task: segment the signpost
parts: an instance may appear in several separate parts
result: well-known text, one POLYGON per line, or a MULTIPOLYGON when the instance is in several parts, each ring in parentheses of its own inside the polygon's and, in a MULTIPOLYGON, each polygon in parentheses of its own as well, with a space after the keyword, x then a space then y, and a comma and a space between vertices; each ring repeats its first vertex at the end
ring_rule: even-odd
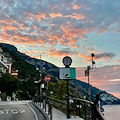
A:
POLYGON ((63 58, 63 61, 62 61, 65 66, 65 68, 60 68, 59 73, 59 79, 62 79, 67 81, 67 92, 66 90, 67 98, 67 119, 70 119, 69 105, 69 83, 68 85, 69 81, 69 80, 76 79, 75 68, 70 68, 69 66, 71 65, 72 61, 72 59, 68 56, 67 56, 63 58))

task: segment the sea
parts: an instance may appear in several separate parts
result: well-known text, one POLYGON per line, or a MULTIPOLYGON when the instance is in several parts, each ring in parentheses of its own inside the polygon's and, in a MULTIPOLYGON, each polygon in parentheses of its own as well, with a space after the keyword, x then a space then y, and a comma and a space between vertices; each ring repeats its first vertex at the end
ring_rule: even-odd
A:
POLYGON ((120 120, 120 105, 105 105, 103 106, 104 112, 103 113, 106 120, 120 120))

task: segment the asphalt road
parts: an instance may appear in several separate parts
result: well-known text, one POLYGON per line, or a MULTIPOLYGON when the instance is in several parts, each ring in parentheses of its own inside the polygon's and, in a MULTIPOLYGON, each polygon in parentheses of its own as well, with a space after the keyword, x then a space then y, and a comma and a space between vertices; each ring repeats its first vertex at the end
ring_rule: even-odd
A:
POLYGON ((7 101, 3 102, 0 102, 0 120, 45 120, 45 116, 29 101, 12 101, 8 102, 7 101))

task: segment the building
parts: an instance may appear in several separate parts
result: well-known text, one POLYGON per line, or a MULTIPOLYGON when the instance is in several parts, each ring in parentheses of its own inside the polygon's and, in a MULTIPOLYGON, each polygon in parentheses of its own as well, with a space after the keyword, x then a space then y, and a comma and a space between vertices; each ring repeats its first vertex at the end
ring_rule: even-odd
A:
POLYGON ((12 58, 7 57, 5 56, 3 51, 1 47, 0 48, 0 71, 4 72, 2 73, 7 73, 7 72, 14 76, 16 78, 18 78, 18 70, 14 71, 13 69, 12 71, 12 58))

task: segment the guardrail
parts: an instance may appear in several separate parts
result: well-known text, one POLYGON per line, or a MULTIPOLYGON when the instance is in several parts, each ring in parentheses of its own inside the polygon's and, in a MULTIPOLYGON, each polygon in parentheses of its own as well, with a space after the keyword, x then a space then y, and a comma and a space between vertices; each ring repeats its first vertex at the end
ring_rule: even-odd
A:
MULTIPOLYGON (((82 99, 77 98, 73 98, 73 101, 75 102, 71 103, 70 104, 70 114, 76 116, 76 115, 85 120, 105 120, 105 119, 103 115, 92 102, 82 99)), ((52 116, 53 116, 52 109, 53 106, 61 111, 65 113, 67 113, 67 102, 65 101, 57 100, 59 99, 52 98, 48 96, 39 96, 38 98, 38 96, 34 99, 34 103, 40 107, 44 111, 49 115, 49 119, 51 120, 53 119, 52 116)))

